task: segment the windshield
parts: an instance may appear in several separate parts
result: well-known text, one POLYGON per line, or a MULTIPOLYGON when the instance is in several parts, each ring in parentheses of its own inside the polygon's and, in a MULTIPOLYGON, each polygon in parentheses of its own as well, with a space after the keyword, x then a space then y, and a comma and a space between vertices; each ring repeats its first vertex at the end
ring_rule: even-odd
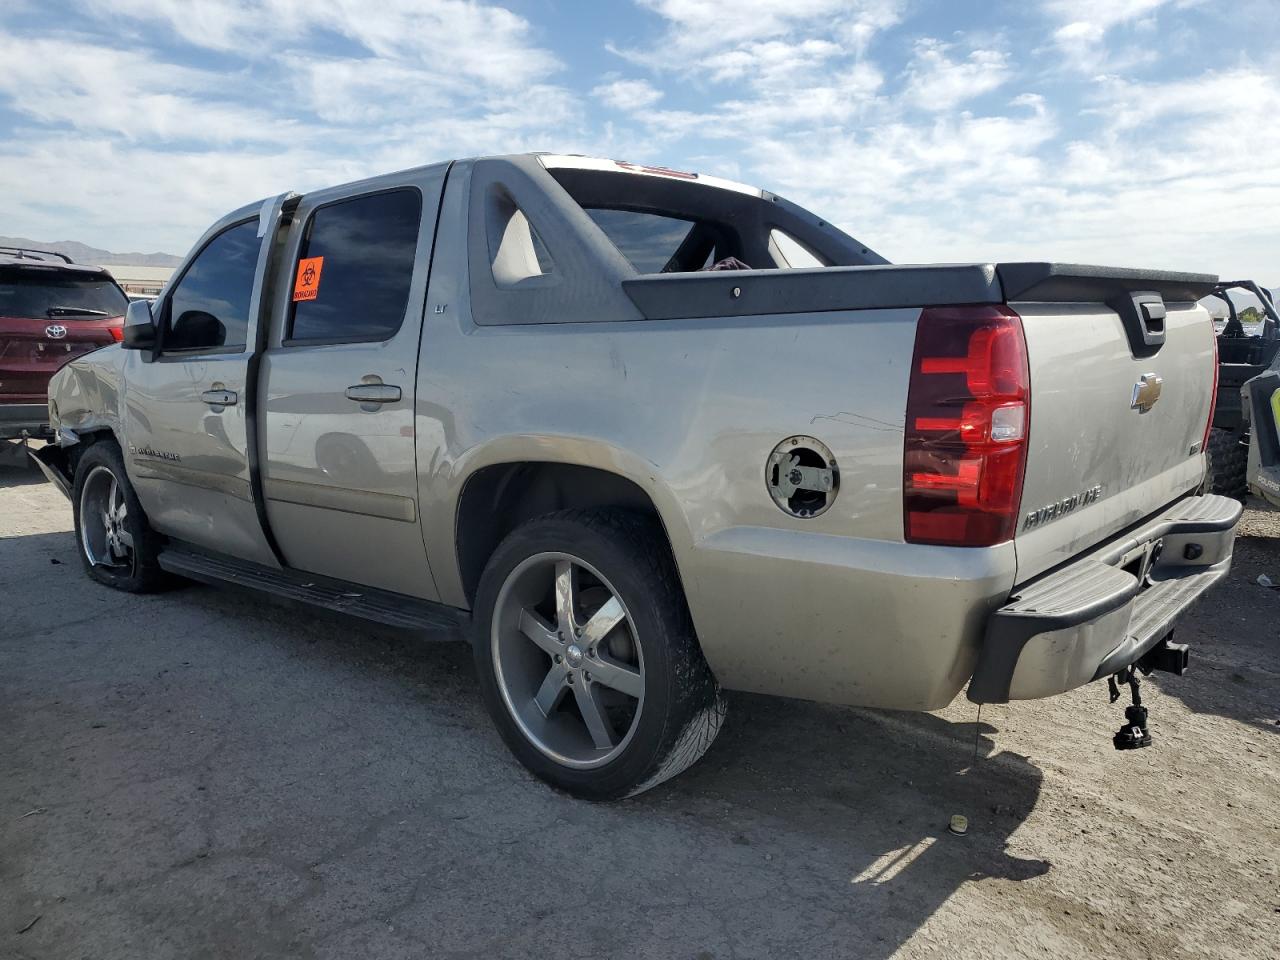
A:
POLYGON ((0 316, 46 320, 54 318, 73 320, 123 316, 129 301, 114 280, 103 274, 79 275, 68 271, 21 267, 0 267, 0 316))

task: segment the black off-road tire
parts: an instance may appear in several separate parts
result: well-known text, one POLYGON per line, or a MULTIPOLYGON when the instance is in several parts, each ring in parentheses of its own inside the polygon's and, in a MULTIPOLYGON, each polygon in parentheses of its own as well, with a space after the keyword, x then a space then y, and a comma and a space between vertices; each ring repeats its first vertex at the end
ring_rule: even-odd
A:
POLYGON ((1207 487, 1212 493, 1244 501, 1248 493, 1247 478, 1248 447, 1237 434, 1228 430, 1215 428, 1210 431, 1208 447, 1207 487))
POLYGON ((526 522, 507 537, 493 553, 480 579, 474 610, 474 655, 485 704, 504 741, 517 759, 542 780, 577 797, 592 800, 613 800, 633 796, 676 776, 702 757, 717 736, 727 711, 719 686, 702 654, 666 538, 657 521, 643 514, 621 508, 562 511, 526 522), (630 613, 644 657, 644 700, 630 741, 616 758, 595 769, 576 769, 553 760, 526 737, 502 698, 495 672, 492 637, 495 608, 501 588, 513 571, 527 559, 547 552, 565 552, 586 561, 610 581, 630 613))
POLYGON ((157 559, 162 541, 149 525, 142 507, 129 481, 120 449, 114 441, 102 440, 91 445, 79 456, 76 465, 71 497, 77 550, 86 573, 94 580, 119 590, 134 593, 147 593, 163 589, 173 580, 158 564, 157 559), (81 509, 86 480, 99 468, 108 469, 119 485, 127 510, 121 526, 131 535, 133 545, 131 562, 125 567, 106 567, 92 563, 85 548, 84 525, 81 509))

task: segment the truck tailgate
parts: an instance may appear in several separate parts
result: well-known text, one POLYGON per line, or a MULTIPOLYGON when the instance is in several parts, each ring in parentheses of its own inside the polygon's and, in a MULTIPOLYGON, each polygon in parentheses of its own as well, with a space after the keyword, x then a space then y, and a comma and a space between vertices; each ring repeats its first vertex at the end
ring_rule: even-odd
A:
POLYGON ((1155 350, 1135 348, 1113 298, 1111 307, 1103 302, 1014 302, 1010 304, 1023 319, 1032 388, 1026 471, 1016 541, 1018 583, 1031 579, 1158 510, 1197 487, 1203 475, 1202 440, 1211 408, 1215 363, 1214 333, 1207 311, 1193 301, 1165 302, 1164 341, 1155 350))

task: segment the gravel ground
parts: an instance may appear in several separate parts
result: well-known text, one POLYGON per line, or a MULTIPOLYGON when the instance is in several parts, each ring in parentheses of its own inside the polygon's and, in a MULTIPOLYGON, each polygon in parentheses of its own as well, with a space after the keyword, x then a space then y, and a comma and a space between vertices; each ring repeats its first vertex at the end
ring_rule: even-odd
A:
POLYGON ((752 957, 1277 957, 1280 931, 1280 592, 1255 583, 1264 572, 1280 583, 1280 514, 1249 511, 1240 532, 1235 570, 1180 625, 1179 639, 1192 643, 1193 673, 1145 684, 1157 745, 1140 753, 1116 754, 1109 738, 1123 717, 1098 684, 1046 702, 984 709, 980 727, 967 700, 935 714, 893 714, 731 694, 728 726, 704 761, 678 779, 628 803, 592 806, 551 792, 510 760, 478 702, 468 650, 201 586, 135 598, 90 583, 78 565, 67 502, 32 472, 0 468, 0 958, 513 957, 743 958, 752 957), (952 813, 968 815, 971 832, 961 839, 944 830, 952 813))

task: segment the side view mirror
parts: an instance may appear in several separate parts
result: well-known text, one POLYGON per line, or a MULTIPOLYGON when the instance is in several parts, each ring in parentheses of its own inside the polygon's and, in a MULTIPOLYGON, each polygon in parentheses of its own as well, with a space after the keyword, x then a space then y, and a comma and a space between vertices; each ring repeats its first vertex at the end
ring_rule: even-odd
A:
POLYGON ((156 344, 156 329, 150 301, 134 301, 129 304, 126 311, 122 347, 128 350, 151 350, 156 344))

